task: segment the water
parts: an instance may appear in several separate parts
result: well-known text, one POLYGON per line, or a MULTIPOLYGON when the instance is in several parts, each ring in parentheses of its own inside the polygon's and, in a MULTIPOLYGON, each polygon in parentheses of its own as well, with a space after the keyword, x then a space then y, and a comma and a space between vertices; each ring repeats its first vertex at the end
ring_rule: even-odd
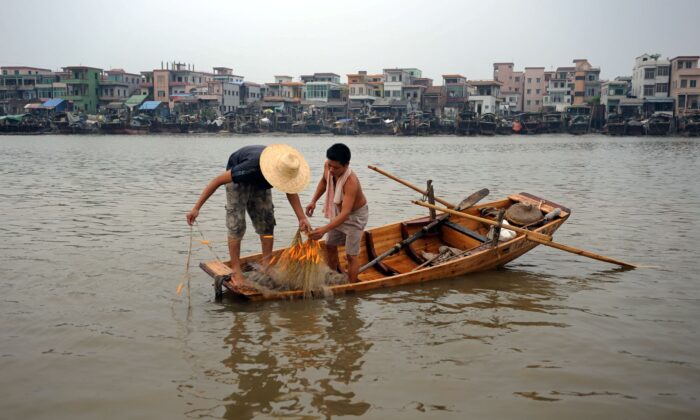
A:
MULTIPOLYGON (((143 418, 242 418, 263 417, 324 418, 334 416, 464 418, 696 418, 700 405, 700 287, 698 277, 700 194, 697 182, 700 141, 691 139, 552 136, 388 138, 184 136, 115 137, 13 136, 0 137, 0 287, 0 418, 102 419, 143 418), (324 300, 249 304, 231 301, 214 303, 211 281, 196 265, 213 257, 207 248, 196 242, 192 260, 191 306, 174 292, 183 277, 190 233, 184 217, 207 181, 222 170, 231 151, 246 144, 286 142, 303 151, 312 166, 314 182, 301 199, 306 205, 320 172, 326 147, 337 141, 346 141, 371 206, 370 227, 426 213, 408 202, 419 195, 365 168, 372 163, 419 185, 431 177, 438 195, 454 202, 485 186, 495 200, 523 190, 571 207, 572 217, 556 234, 557 241, 653 268, 630 271, 541 246, 500 270, 463 277, 324 300)), ((204 206, 198 222, 219 256, 226 256, 223 188, 204 206)), ((295 229, 295 219, 283 195, 276 192, 277 217, 276 246, 287 245, 295 229)), ((251 228, 244 244, 244 254, 259 250, 251 228)))

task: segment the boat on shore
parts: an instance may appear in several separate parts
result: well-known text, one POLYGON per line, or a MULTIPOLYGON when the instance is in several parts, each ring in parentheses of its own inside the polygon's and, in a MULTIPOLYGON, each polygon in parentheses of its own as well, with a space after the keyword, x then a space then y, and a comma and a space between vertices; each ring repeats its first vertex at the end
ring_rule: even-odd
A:
POLYGON ((646 130, 647 135, 656 136, 664 136, 668 134, 670 130, 671 126, 672 114, 665 112, 656 112, 646 121, 644 125, 646 130))
MULTIPOLYGON (((420 217, 367 230, 363 235, 359 257, 361 266, 368 266, 360 273, 358 282, 327 286, 323 294, 314 293, 314 298, 330 293, 334 295, 419 283, 494 269, 510 262, 536 247, 539 243, 531 240, 523 233, 515 233, 509 238, 504 238, 495 233, 495 239, 488 239, 491 225, 468 217, 453 215, 441 215, 433 219, 429 217, 420 217), (426 255, 441 255, 444 248, 457 253, 450 259, 429 266, 430 260, 426 255), (393 248, 398 248, 397 252, 377 262, 378 257, 384 255, 393 248)), ((545 217, 537 223, 522 227, 538 234, 551 235, 568 219, 570 212, 568 208, 526 193, 510 195, 504 199, 470 207, 463 212, 492 221, 499 219, 497 215, 519 203, 541 210, 545 217)), ((224 292, 234 297, 252 301, 265 300, 295 299, 304 297, 304 290, 294 290, 274 292, 261 290, 248 280, 242 281, 230 280, 231 269, 228 262, 216 260, 201 263, 200 267, 215 280, 215 295, 220 298, 224 292)), ((255 254, 240 258, 244 273, 261 261, 263 254, 255 254)), ((347 267, 343 246, 339 250, 341 265, 347 267)), ((275 259, 287 249, 283 248, 272 251, 275 259)))
POLYGON ((626 123, 622 115, 614 113, 609 115, 605 126, 604 127, 604 132, 609 135, 614 136, 622 136, 626 134, 626 123))
POLYGON ((697 112, 685 115, 679 119, 678 131, 680 134, 692 137, 700 136, 700 112, 697 112))
POLYGON ((498 121, 496 115, 492 113, 485 113, 479 117, 479 134, 484 135, 493 135, 496 133, 498 121))
POLYGON ((457 135, 474 135, 478 133, 478 119, 476 113, 472 111, 464 110, 458 114, 455 122, 456 124, 456 131, 455 129, 457 135))

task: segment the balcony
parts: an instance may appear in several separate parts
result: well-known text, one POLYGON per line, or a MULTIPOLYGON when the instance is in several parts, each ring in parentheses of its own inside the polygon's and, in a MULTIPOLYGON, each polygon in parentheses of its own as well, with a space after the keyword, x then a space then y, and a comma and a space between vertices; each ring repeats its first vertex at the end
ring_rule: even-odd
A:
POLYGON ((84 79, 62 79, 61 81, 62 83, 71 84, 82 84, 86 85, 88 84, 88 80, 84 79))

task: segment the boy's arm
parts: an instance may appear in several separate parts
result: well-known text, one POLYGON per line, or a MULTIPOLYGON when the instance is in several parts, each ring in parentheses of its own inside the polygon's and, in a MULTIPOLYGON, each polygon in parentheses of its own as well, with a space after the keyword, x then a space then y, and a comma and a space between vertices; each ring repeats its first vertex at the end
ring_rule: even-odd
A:
POLYGON ((315 192, 310 203, 306 206, 306 216, 312 217, 317 202, 320 197, 325 193, 327 186, 327 180, 328 162, 326 161, 321 179, 320 179, 315 192))
POLYGON ((304 214, 298 194, 289 194, 285 194, 299 222, 299 228, 305 232, 310 230, 310 225, 307 218, 304 214))
POLYGON ((198 200, 190 212, 187 213, 186 217, 188 225, 193 225, 199 213, 199 211, 204 204, 215 191, 222 185, 232 182, 232 176, 231 171, 225 171, 210 181, 200 195, 198 200))
POLYGON ((341 225, 341 224, 345 222, 351 213, 359 190, 359 185, 357 181, 353 179, 349 179, 345 184, 341 212, 326 225, 320 228, 315 229, 309 236, 313 239, 319 239, 326 233, 341 225))

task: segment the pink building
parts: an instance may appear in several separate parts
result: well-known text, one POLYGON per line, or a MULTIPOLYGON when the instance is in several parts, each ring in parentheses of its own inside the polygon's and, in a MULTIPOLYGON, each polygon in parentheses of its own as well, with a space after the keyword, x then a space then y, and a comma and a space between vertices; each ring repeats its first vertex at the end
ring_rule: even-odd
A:
POLYGON ((677 115, 683 115, 700 111, 700 68, 698 64, 700 56, 679 56, 670 60, 671 66, 670 70, 671 74, 670 79, 670 95, 675 101, 677 115))
POLYGON ((494 79, 502 84, 500 91, 503 98, 503 110, 507 113, 515 113, 522 112, 523 108, 523 101, 524 73, 521 71, 514 71, 514 64, 510 62, 502 62, 500 63, 494 63, 494 79))
POLYGON ((541 112, 543 105, 543 99, 546 93, 547 81, 545 75, 544 67, 526 67, 524 74, 524 81, 523 112, 541 112))

